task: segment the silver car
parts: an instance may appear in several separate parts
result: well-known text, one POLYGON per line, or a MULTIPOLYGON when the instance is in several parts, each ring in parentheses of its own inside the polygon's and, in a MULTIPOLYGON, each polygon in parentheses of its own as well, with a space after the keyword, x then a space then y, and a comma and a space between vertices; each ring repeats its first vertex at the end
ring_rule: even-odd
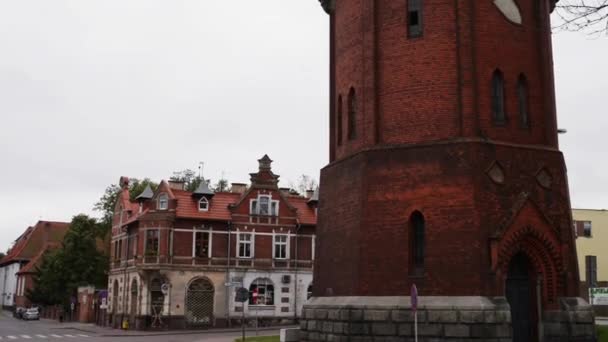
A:
POLYGON ((39 312, 38 308, 28 308, 23 314, 23 319, 26 320, 39 320, 39 312))

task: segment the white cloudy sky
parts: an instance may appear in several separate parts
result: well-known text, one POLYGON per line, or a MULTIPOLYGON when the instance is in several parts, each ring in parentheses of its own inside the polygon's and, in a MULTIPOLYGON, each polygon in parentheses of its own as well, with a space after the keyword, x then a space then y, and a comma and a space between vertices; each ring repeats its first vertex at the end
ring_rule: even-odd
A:
MULTIPOLYGON (((40 219, 69 220, 75 213, 88 213, 107 185, 116 182, 121 175, 167 179, 175 169, 196 168, 200 161, 205 161, 205 176, 216 180, 223 171, 230 182, 248 182, 248 173, 257 169, 256 159, 268 152, 285 185, 302 174, 318 176, 319 169, 327 163, 328 125, 328 19, 315 0, 216 1, 202 0, 0 0, 0 178, 3 182, 0 192, 0 251, 4 251, 25 228, 40 219)), ((554 39, 559 124, 569 132, 560 139, 568 164, 573 206, 597 208, 608 207, 604 185, 608 179, 608 163, 603 160, 603 135, 608 123, 604 102, 608 81, 602 61, 608 60, 608 38, 590 38, 581 34, 558 33, 554 39)))

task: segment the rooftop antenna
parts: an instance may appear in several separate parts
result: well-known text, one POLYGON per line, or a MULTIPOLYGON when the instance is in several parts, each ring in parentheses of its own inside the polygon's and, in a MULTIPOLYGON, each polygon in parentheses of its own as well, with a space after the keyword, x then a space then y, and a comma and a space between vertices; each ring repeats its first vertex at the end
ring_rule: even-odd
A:
POLYGON ((202 162, 199 162, 199 167, 198 165, 199 173, 199 178, 203 179, 203 172, 204 166, 204 162, 200 161, 202 162))

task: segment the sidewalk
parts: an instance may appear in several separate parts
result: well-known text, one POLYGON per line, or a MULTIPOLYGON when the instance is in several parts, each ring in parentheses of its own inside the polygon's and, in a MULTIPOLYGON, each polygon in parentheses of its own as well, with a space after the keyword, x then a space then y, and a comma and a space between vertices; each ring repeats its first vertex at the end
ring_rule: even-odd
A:
MULTIPOLYGON (((49 325, 49 328, 56 329, 66 329, 75 330, 98 335, 104 337, 143 336, 183 335, 206 334, 241 332, 241 327, 223 329, 175 330, 150 331, 134 330, 124 330, 98 326, 92 323, 67 322, 61 323, 54 320, 46 319, 41 319, 41 321, 49 325)), ((283 328, 292 328, 297 326, 283 326, 279 327, 268 327, 258 328, 258 332, 267 332, 276 331, 277 336, 279 334, 279 330, 283 328)), ((247 328, 248 333, 254 331, 252 328, 247 328)))

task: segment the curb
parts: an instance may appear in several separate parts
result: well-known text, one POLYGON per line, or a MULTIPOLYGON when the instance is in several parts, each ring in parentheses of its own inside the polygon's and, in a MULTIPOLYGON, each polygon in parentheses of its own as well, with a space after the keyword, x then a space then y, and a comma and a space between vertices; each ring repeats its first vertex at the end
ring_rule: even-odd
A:
MULTIPOLYGON (((177 335, 211 334, 217 334, 231 332, 242 332, 241 328, 232 328, 230 329, 219 329, 197 330, 179 331, 181 330, 173 330, 154 332, 147 332, 143 331, 140 333, 125 333, 121 334, 115 333, 104 334, 100 334, 97 336, 104 337, 121 337, 154 336, 177 335)), ((297 326, 277 326, 275 327, 266 327, 257 329, 258 332, 269 331, 277 331, 284 328, 292 328, 297 326)), ((247 331, 252 332, 252 329, 247 331)))

